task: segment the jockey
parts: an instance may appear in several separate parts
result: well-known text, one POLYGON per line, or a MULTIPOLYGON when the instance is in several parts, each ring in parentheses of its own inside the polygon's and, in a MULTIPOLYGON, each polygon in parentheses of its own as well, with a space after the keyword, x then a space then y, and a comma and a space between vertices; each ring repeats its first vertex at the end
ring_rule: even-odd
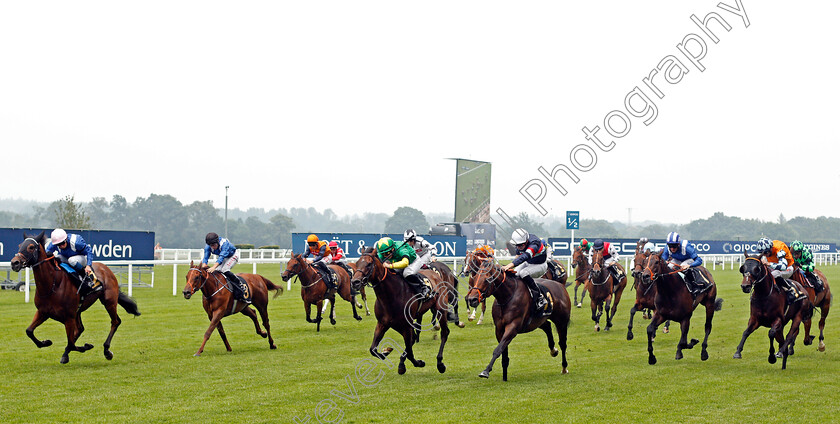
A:
MULTIPOLYGON (((602 240, 603 239, 597 239, 592 246, 593 253, 596 251, 604 251, 603 257, 604 259, 604 267, 608 269, 613 275, 618 282, 624 275, 624 271, 619 262, 620 259, 618 247, 602 240)), ((614 285, 614 289, 617 289, 618 283, 614 285)), ((591 261, 591 255, 590 257, 590 263, 591 261)))
POLYGON ((398 246, 390 237, 383 237, 376 243, 375 247, 378 257, 386 268, 398 270, 402 270, 402 276, 417 296, 420 295, 420 301, 427 301, 431 296, 431 291, 429 287, 424 284, 419 274, 420 266, 411 266, 417 263, 417 257, 415 249, 405 242, 398 246))
POLYGON ((347 271, 352 280, 353 271, 347 264, 347 259, 343 250, 338 245, 337 241, 331 241, 328 245, 329 249, 331 253, 331 263, 339 265, 347 271))
POLYGON ((793 272, 794 259, 788 247, 784 242, 777 240, 771 240, 763 236, 757 243, 757 249, 762 258, 762 263, 769 265, 773 276, 776 282, 784 289, 793 295, 795 291, 793 286, 787 279, 791 277, 793 272))
POLYGON ((417 258, 415 263, 419 263, 417 270, 421 269, 423 265, 426 265, 436 260, 437 251, 436 246, 423 239, 422 237, 416 235, 416 232, 412 229, 407 229, 404 234, 404 242, 414 248, 417 258))
POLYGON ((305 260, 311 255, 315 255, 313 259, 307 260, 322 274, 322 279, 327 286, 328 290, 336 288, 336 286, 330 277, 331 273, 328 264, 332 263, 332 255, 330 247, 326 241, 320 241, 316 234, 310 234, 306 239, 308 247, 302 256, 305 260))
POLYGON ((516 247, 516 252, 518 256, 510 263, 501 268, 505 271, 510 270, 512 267, 517 276, 523 280, 528 288, 536 297, 536 309, 545 315, 546 310, 547 300, 537 286, 533 276, 540 277, 545 274, 548 266, 547 262, 547 247, 539 237, 529 233, 520 227, 512 233, 510 243, 516 247))
POLYGON ((790 248, 795 264, 799 266, 799 270, 813 286, 817 294, 823 290, 823 283, 814 273, 814 268, 813 255, 811 249, 803 244, 801 241, 796 240, 791 243, 790 248))
POLYGON ((666 238, 667 248, 662 251, 661 258, 666 262, 669 269, 684 272, 684 278, 687 283, 692 296, 696 296, 711 286, 706 284, 705 279, 698 275, 697 267, 703 264, 703 259, 697 255, 695 245, 686 240, 681 238, 679 234, 675 232, 670 232, 666 238))
POLYGON ((80 289, 84 288, 84 292, 79 294, 83 297, 91 293, 100 291, 104 288, 95 277, 92 267, 93 260, 92 249, 79 234, 72 234, 68 235, 63 229, 57 228, 51 233, 51 237, 45 248, 47 255, 52 254, 58 258, 62 263, 66 263, 76 270, 83 283, 80 287, 80 289))
POLYGON ((656 252, 656 248, 654 243, 650 242, 646 242, 642 249, 642 252, 645 257, 649 256, 652 253, 656 252))
POLYGON ((217 270, 224 275, 231 284, 234 289, 234 295, 247 303, 251 303, 250 296, 246 296, 248 291, 244 281, 242 281, 232 273, 231 268, 239 261, 239 253, 235 246, 226 238, 222 238, 214 232, 209 232, 205 238, 206 245, 204 249, 204 254, 201 264, 207 265, 211 253, 217 255, 217 261, 207 270, 211 274, 217 270))
POLYGON ((588 240, 584 238, 582 239, 581 239, 579 244, 583 253, 585 254, 588 259, 590 265, 591 265, 592 251, 592 249, 593 243, 588 241, 588 240))

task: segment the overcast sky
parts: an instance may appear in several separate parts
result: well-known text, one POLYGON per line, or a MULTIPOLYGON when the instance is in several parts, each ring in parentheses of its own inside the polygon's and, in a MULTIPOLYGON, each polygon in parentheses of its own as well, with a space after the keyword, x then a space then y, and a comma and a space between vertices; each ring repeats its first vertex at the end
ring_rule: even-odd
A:
MULTIPOLYGON (((52 202, 70 193, 83 202, 97 196, 171 194, 185 203, 207 199, 222 208, 227 184, 231 208, 329 207, 340 215, 369 211, 389 213, 406 204, 430 213, 453 210, 455 164, 445 158, 460 157, 493 162, 491 209, 563 216, 566 210, 579 210, 582 217, 626 221, 632 207, 632 219, 682 223, 716 213, 774 221, 779 216, 838 216, 838 105, 837 2, 742 1, 746 18, 718 6, 718 1, 571 2, 425 1, 188 2, 172 0, 135 2, 3 2, 0 9, 0 138, 4 147, 4 196, 52 202), (663 98, 642 81, 670 54, 679 60, 687 72, 670 63, 680 82, 668 83, 661 72, 650 79, 663 98), (575 185, 561 171, 556 178, 568 194, 563 197, 537 169, 551 170, 560 163, 570 167, 580 180, 575 185), (539 208, 526 201, 519 189, 540 177, 545 189, 539 208), (636 87, 656 106, 657 115, 634 116, 627 108, 644 109, 641 95, 625 104, 625 97, 636 87), (701 21, 711 12, 716 12, 732 29, 709 22, 716 44, 690 18, 694 13, 701 21), (705 57, 695 64, 685 56, 702 52, 698 41, 688 41, 684 54, 677 47, 688 34, 696 34, 706 45, 705 57), (586 138, 581 129, 597 127, 602 144, 615 143, 609 151, 586 138), (605 116, 617 110, 608 121, 619 138, 605 132, 605 116), (576 169, 569 159, 573 150, 584 170, 576 169), (586 157, 588 150, 598 154, 594 164, 586 157)), ((528 193, 541 198, 539 182, 528 193)))

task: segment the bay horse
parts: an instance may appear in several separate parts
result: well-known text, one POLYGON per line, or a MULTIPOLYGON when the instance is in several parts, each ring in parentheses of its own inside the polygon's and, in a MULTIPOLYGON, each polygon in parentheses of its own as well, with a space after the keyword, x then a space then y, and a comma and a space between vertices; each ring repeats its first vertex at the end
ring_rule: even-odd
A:
POLYGON ((492 312, 498 344, 487 367, 478 376, 487 379, 494 363, 502 355, 503 381, 507 381, 507 374, 509 363, 508 347, 517 334, 530 332, 538 328, 545 331, 551 356, 555 357, 558 353, 552 333, 551 322, 556 326, 558 335, 558 344, 562 353, 562 374, 568 373, 568 364, 566 356, 568 326, 570 322, 571 302, 564 284, 555 281, 538 278, 536 282, 548 290, 553 307, 552 315, 545 317, 533 317, 533 301, 527 285, 512 270, 505 272, 492 259, 482 263, 481 267, 471 278, 471 286, 466 300, 475 307, 482 300, 490 296, 495 296, 492 312))
POLYGON ((568 287, 571 283, 567 283, 568 274, 567 274, 564 266, 558 261, 552 258, 547 258, 549 265, 545 273, 541 278, 556 281, 564 285, 564 287, 568 287), (555 273, 554 269, 560 270, 556 273, 555 273), (551 267, 552 264, 556 268, 551 267))
POLYGON ((792 348, 799 331, 799 326, 801 322, 810 318, 813 311, 812 303, 807 296, 800 301, 796 301, 791 304, 787 304, 787 297, 783 290, 779 289, 769 267, 761 261, 760 256, 753 256, 745 253, 745 259, 739 270, 743 276, 741 286, 743 293, 750 293, 750 316, 747 327, 743 333, 742 338, 732 358, 737 359, 742 359, 741 353, 747 337, 760 326, 769 327, 768 335, 770 343, 768 362, 774 364, 778 356, 782 358, 782 369, 786 369, 787 357, 792 353, 792 348), (785 325, 791 321, 791 326, 786 337, 782 336, 785 325), (779 353, 774 352, 774 338, 779 345, 779 353))
MULTIPOLYGON (((460 328, 465 328, 465 323, 461 322, 458 316, 458 288, 459 280, 453 271, 445 263, 438 261, 433 261, 428 264, 428 268, 436 273, 440 279, 448 283, 454 288, 455 295, 452 299, 451 308, 449 315, 448 320, 460 328)), ((439 326, 435 325, 435 330, 439 330, 439 326)))
POLYGON ((374 357, 384 360, 392 351, 389 347, 382 352, 378 352, 378 347, 388 329, 393 329, 403 336, 405 349, 400 358, 398 373, 402 376, 406 371, 405 360, 408 359, 414 367, 425 367, 425 362, 414 357, 413 347, 418 335, 418 326, 415 322, 427 311, 433 311, 440 326, 440 347, 436 358, 438 371, 443 374, 446 369, 443 359, 443 351, 450 332, 447 312, 451 306, 452 298, 457 295, 450 283, 439 279, 436 273, 430 270, 421 270, 420 273, 431 281, 433 289, 431 298, 421 302, 404 279, 384 266, 372 248, 367 248, 356 263, 356 271, 353 276, 352 283, 354 288, 359 289, 364 285, 370 285, 376 293, 374 311, 377 321, 369 351, 374 357))
MULTIPOLYGON (((638 311, 643 311, 643 318, 648 319, 652 316, 652 312, 655 308, 656 285, 651 282, 646 282, 642 277, 643 263, 646 256, 642 250, 641 242, 637 246, 634 258, 634 267, 632 273, 634 281, 633 287, 636 291, 636 300, 630 311, 630 318, 628 326, 627 340, 633 340, 634 336, 632 331, 634 315, 638 311)), ((670 320, 667 320, 664 325, 663 333, 669 333, 670 320)), ((662 253, 661 252, 651 252, 650 255, 662 253)))
POLYGON ((59 258, 47 254, 44 247, 46 239, 43 231, 35 237, 24 233, 24 241, 20 244, 18 253, 11 259, 11 267, 16 273, 25 267, 32 267, 36 288, 34 303, 37 309, 32 322, 26 330, 27 336, 40 348, 51 346, 52 340, 40 340, 35 337, 34 330, 48 319, 53 319, 64 324, 67 338, 67 344, 59 362, 65 364, 69 362, 69 351, 84 352, 93 348, 89 342, 80 347, 75 344, 85 329, 80 315, 98 299, 103 305, 111 318, 111 329, 103 345, 103 354, 107 360, 112 360, 113 354, 109 349, 114 335, 121 322, 117 309, 117 304, 134 316, 140 315, 136 302, 120 291, 117 278, 107 266, 97 261, 91 264, 95 274, 103 286, 103 290, 87 295, 81 305, 77 287, 71 281, 71 277, 59 265, 59 258))
MULTIPOLYGON (((482 262, 492 258, 492 256, 483 251, 477 250, 473 251, 467 251, 465 258, 465 264, 460 275, 470 277, 480 268, 482 262)), ((486 306, 486 297, 480 301, 481 309, 481 313, 477 322, 477 325, 481 325, 485 316, 486 306)), ((468 317, 468 321, 474 321, 478 307, 471 307, 465 296, 465 301, 467 304, 468 311, 471 311, 468 317)), ((472 284, 472 279, 470 279, 468 284, 472 284)))
POLYGON ((335 314, 335 297, 336 291, 341 298, 351 303, 354 317, 357 321, 361 321, 362 317, 358 315, 355 297, 352 293, 350 281, 351 279, 347 272, 340 265, 331 264, 327 267, 335 273, 337 289, 328 289, 320 274, 313 264, 308 261, 299 254, 293 254, 280 278, 285 282, 297 275, 301 283, 301 297, 304 303, 307 322, 316 324, 316 331, 319 332, 322 319, 322 307, 325 300, 330 300, 330 311, 329 318, 332 325, 336 325, 335 314), (311 305, 316 305, 316 319, 311 319, 311 305))
POLYGON ((232 350, 227 338, 221 321, 223 317, 239 313, 246 315, 253 321, 257 334, 268 339, 270 349, 277 349, 271 334, 267 309, 268 301, 268 291, 275 291, 274 298, 283 293, 283 288, 274 284, 269 280, 258 274, 240 273, 236 275, 246 282, 252 301, 252 305, 259 311, 265 331, 260 328, 256 314, 253 309, 249 308, 247 303, 234 298, 233 294, 227 287, 227 280, 223 274, 219 273, 208 274, 207 265, 195 266, 192 260, 186 276, 186 283, 183 293, 184 298, 188 300, 199 290, 202 294, 202 304, 210 321, 210 325, 206 331, 200 347, 194 356, 201 356, 206 344, 213 331, 217 330, 225 345, 227 352, 232 350))
MULTIPOLYGON (((366 316, 371 316, 370 311, 368 307, 366 293, 363 286, 362 288, 356 295, 361 295, 362 302, 359 302, 357 298, 354 302, 356 306, 356 308, 360 310, 364 307, 366 316)), ((352 280, 352 275, 355 270, 355 263, 351 262, 347 262, 347 266, 350 268, 350 272, 348 274, 348 278, 352 280)), ((325 299, 321 308, 321 313, 326 312, 326 308, 332 303, 329 299, 325 299)), ((334 310, 332 316, 334 319, 335 317, 334 310)))
POLYGON ((647 284, 656 284, 656 293, 654 301, 654 314, 647 329, 649 358, 648 363, 653 366, 656 362, 656 358, 653 352, 653 344, 657 327, 666 320, 672 320, 680 323, 681 337, 678 343, 675 359, 679 360, 683 358, 682 349, 692 349, 699 341, 693 338, 689 344, 687 337, 691 318, 695 309, 702 304, 706 309, 705 335, 702 345, 701 360, 706 361, 708 357, 708 340, 712 327, 714 312, 722 308, 723 298, 717 298, 716 285, 710 272, 704 267, 698 265, 697 270, 711 283, 711 288, 698 295, 696 299, 692 296, 682 278, 674 271, 670 271, 665 260, 656 254, 652 254, 645 258, 642 277, 647 284))
POLYGON ((587 289, 586 284, 589 274, 591 266, 586 255, 580 246, 575 246, 572 256, 572 268, 575 269, 575 277, 574 300, 575 305, 578 309, 582 307, 582 302, 586 294, 587 289), (579 302, 577 297, 578 288, 582 283, 584 286, 579 302))
POLYGON ((618 282, 611 272, 605 266, 605 261, 603 257, 603 251, 597 251, 593 253, 592 266, 589 272, 589 277, 586 287, 590 294, 590 303, 592 314, 591 318, 595 323, 595 332, 600 331, 600 318, 603 312, 606 311, 606 324, 605 331, 609 331, 612 326, 612 320, 616 312, 618 304, 627 282, 625 275, 618 282))
MULTIPOLYGON (((821 352, 825 351, 825 347, 823 331, 824 330, 826 318, 829 312, 833 296, 831 293, 828 280, 822 272, 816 269, 812 272, 823 282, 823 289, 818 295, 806 278, 800 271, 800 267, 794 263, 794 271, 792 279, 800 283, 805 289, 813 306, 820 308, 820 315, 819 328, 820 332, 818 350, 821 352)), ((812 319, 810 318, 804 321, 805 333, 803 345, 811 345, 815 336, 810 334, 812 319)))

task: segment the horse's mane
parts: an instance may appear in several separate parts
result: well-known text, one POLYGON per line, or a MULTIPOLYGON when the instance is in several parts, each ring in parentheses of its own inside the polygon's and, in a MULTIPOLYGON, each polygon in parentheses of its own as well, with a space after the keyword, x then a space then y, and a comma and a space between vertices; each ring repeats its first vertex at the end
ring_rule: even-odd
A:
POLYGON ((362 253, 363 254, 371 254, 374 252, 374 248, 370 246, 367 246, 362 253))

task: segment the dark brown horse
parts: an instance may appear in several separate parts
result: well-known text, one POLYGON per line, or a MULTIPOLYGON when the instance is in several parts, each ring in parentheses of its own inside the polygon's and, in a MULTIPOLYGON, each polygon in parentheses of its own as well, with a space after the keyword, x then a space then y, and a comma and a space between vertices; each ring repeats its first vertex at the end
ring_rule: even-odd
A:
MULTIPOLYGON (((433 261, 428 264, 428 268, 436 273, 440 279, 450 284, 454 289, 455 295, 452 299, 451 307, 449 312, 448 321, 454 323, 458 328, 465 328, 465 323, 461 322, 458 315, 458 288, 459 280, 453 271, 445 263, 438 261, 433 261)), ((435 325, 434 331, 439 330, 439 325, 435 325)), ((433 320, 436 321, 433 316, 433 320)))
MULTIPOLYGON (((825 351, 825 347, 823 331, 824 330, 826 318, 829 312, 833 296, 832 296, 827 278, 821 271, 815 269, 813 273, 823 282, 823 289, 818 295, 805 277, 800 271, 800 267, 794 264, 794 272, 792 278, 803 286, 808 293, 809 299, 814 306, 820 308, 820 315, 819 328, 820 332, 818 350, 821 352, 825 351)), ((815 336, 810 334, 812 319, 810 318, 804 321, 805 333, 803 345, 811 345, 815 336)))
POLYGON ((403 336, 405 347, 398 366, 398 373, 403 375, 406 371, 405 362, 406 358, 416 367, 425 367, 425 362, 414 357, 413 346, 417 340, 419 325, 415 322, 427 311, 433 311, 440 326, 440 346, 437 358, 437 368, 440 373, 445 372, 446 368, 443 362, 443 352, 449 333, 447 312, 451 306, 452 297, 458 295, 449 283, 439 279, 436 273, 430 270, 421 270, 420 273, 431 281, 433 288, 433 296, 425 301, 420 301, 406 282, 395 272, 386 268, 376 255, 372 248, 368 248, 357 261, 352 283, 355 289, 359 289, 365 284, 370 285, 376 293, 374 312, 377 320, 372 343, 369 350, 372 355, 383 360, 391 352, 390 348, 379 353, 378 347, 388 329, 393 329, 403 336))
POLYGON ((693 338, 689 344, 687 338, 691 317, 698 305, 703 305, 706 311, 705 336, 702 345, 701 360, 706 361, 708 357, 708 340, 712 327, 712 321, 715 311, 721 310, 723 299, 718 299, 714 280, 710 272, 702 266, 697 267, 699 272, 703 274, 712 286, 694 299, 682 278, 674 271, 670 271, 665 261, 658 255, 652 254, 645 258, 642 277, 647 284, 656 283, 655 310, 651 322, 647 329, 649 360, 649 364, 653 365, 657 362, 653 352, 653 343, 657 327, 667 320, 673 320, 680 323, 681 337, 678 343, 675 359, 683 359, 682 349, 692 349, 699 341, 693 338))
POLYGON ((748 336, 760 326, 769 327, 768 335, 770 342, 768 361, 773 365, 778 357, 783 358, 782 369, 786 368, 787 357, 792 353, 792 347, 798 334, 800 322, 811 318, 813 307, 808 297, 788 305, 786 293, 777 287, 775 280, 768 266, 761 262, 760 256, 751 256, 745 253, 745 260, 739 269, 743 276, 741 287, 744 293, 751 293, 750 300, 750 318, 733 358, 740 359, 743 347, 748 336), (782 336, 785 325, 791 321, 791 326, 786 338, 782 336), (779 345, 779 353, 774 352, 774 338, 779 345))
POLYGON ((578 308, 582 308, 582 302, 586 294, 586 283, 589 277, 591 266, 585 253, 580 246, 575 246, 572 256, 572 267, 575 271, 574 305, 578 308), (582 283, 584 286, 579 302, 577 297, 578 288, 582 283))
POLYGON ((484 262, 479 270, 471 278, 471 288, 466 300, 475 307, 480 301, 490 296, 495 296, 492 311, 498 344, 487 367, 478 376, 488 378, 493 365, 500 355, 502 355, 503 381, 507 381, 507 371, 509 364, 508 346, 517 334, 529 332, 539 328, 546 334, 551 355, 556 357, 558 353, 552 334, 551 321, 556 325, 558 336, 558 344, 562 353, 562 374, 568 373, 566 354, 567 342, 567 331, 570 320, 571 304, 565 285, 552 280, 534 279, 538 284, 547 288, 553 308, 552 314, 547 317, 533 317, 533 304, 531 295, 525 283, 511 271, 505 272, 493 260, 484 262))
MULTIPOLYGON (((492 256, 481 250, 475 250, 466 252, 464 267, 461 272, 461 275, 469 277, 475 274, 483 262, 488 260, 492 260, 492 256)), ((481 313, 477 322, 477 325, 482 325, 486 308, 486 297, 480 301, 481 309, 481 313)), ((471 307, 467 301, 468 312, 472 309, 468 318, 469 321, 474 321, 478 307, 471 307)), ((472 279, 470 277, 469 284, 472 284, 472 279)))
POLYGON ((357 304, 353 295, 349 275, 342 267, 333 264, 327 265, 336 275, 336 283, 337 289, 328 289, 320 274, 313 265, 299 254, 293 254, 286 266, 286 268, 281 277, 284 282, 297 275, 301 283, 301 297, 304 303, 306 315, 306 321, 310 323, 316 323, 316 331, 320 331, 320 324, 322 319, 323 305, 324 300, 330 300, 330 311, 329 318, 332 325, 336 325, 335 314, 335 295, 337 291, 341 298, 351 303, 354 318, 359 321, 363 318, 357 314, 357 304), (311 319, 311 305, 316 305, 316 319, 311 319))
POLYGON ((571 283, 567 283, 568 274, 564 266, 558 261, 552 258, 548 258, 547 261, 549 264, 545 273, 541 278, 555 281, 564 285, 564 287, 568 287, 571 283), (557 272, 554 271, 556 268, 557 272))
POLYGON ((227 279, 220 273, 216 272, 209 274, 206 269, 207 265, 196 267, 192 261, 186 277, 186 283, 183 293, 185 299, 190 299, 192 295, 198 291, 202 292, 202 303, 210 321, 210 325, 204 335, 203 341, 195 356, 201 355, 209 338, 216 328, 228 351, 232 350, 221 322, 222 318, 239 312, 251 318, 254 323, 257 334, 264 338, 268 338, 270 349, 276 349, 270 330, 269 318, 267 313, 268 291, 275 291, 274 298, 283 293, 283 287, 274 285, 269 279, 257 274, 240 273, 236 275, 246 282, 252 301, 252 305, 259 311, 265 331, 260 328, 256 314, 253 309, 249 308, 247 303, 235 299, 232 292, 227 287, 227 279))
MULTIPOLYGON (((627 340, 633 340, 634 336, 632 331, 634 315, 639 311, 643 311, 643 318, 648 319, 650 318, 655 307, 654 303, 656 292, 656 285, 651 282, 646 283, 642 277, 643 263, 646 256, 642 250, 641 242, 637 246, 634 258, 634 266, 632 274, 634 281, 634 288, 636 291, 636 300, 630 311, 630 318, 628 326, 627 340)), ((669 332, 670 321, 666 321, 663 330, 664 334, 669 332)), ((648 254, 660 254, 660 252, 652 252, 648 254)))
POLYGON ((26 266, 33 269, 36 286, 34 302, 37 309, 32 322, 26 330, 27 336, 40 348, 52 345, 52 340, 38 340, 34 334, 34 330, 49 318, 64 323, 68 343, 60 360, 63 365, 69 361, 69 351, 85 352, 94 346, 87 343, 82 346, 76 346, 76 342, 84 330, 80 314, 86 310, 97 300, 103 304, 111 319, 111 328, 103 346, 103 352, 106 359, 111 360, 114 354, 109 350, 113 336, 122 322, 117 313, 117 305, 123 307, 127 312, 136 316, 140 315, 137 305, 131 298, 119 291, 119 283, 112 271, 104 264, 95 262, 91 265, 96 276, 104 287, 101 291, 88 295, 81 305, 77 287, 71 281, 71 277, 58 265, 59 261, 55 256, 47 255, 44 246, 46 239, 43 231, 35 237, 24 234, 25 240, 20 244, 19 251, 11 260, 11 268, 17 272, 26 266))
POLYGON ((590 294, 592 316, 592 320, 595 321, 595 331, 600 331, 599 321, 602 314, 606 309, 606 325, 605 330, 608 331, 612 326, 612 320, 616 312, 618 304, 624 289, 627 283, 626 276, 622 276, 621 280, 617 280, 605 265, 605 261, 603 257, 603 251, 595 251, 593 255, 592 265, 586 287, 590 294))

